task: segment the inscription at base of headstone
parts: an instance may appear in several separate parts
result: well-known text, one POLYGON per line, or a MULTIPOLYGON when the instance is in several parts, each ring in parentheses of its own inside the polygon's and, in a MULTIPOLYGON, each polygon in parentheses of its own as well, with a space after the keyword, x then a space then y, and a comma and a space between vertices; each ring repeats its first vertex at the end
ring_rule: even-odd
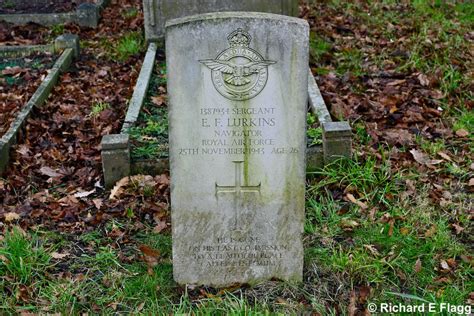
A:
POLYGON ((293 16, 298 16, 298 0, 143 0, 143 6, 145 22, 145 36, 148 41, 155 41, 163 39, 165 24, 167 20, 198 14, 227 11, 246 11, 272 13, 293 16))
POLYGON ((302 279, 303 261, 302 235, 304 219, 305 170, 308 46, 309 27, 305 20, 278 15, 257 13, 228 12, 216 14, 206 14, 168 21, 166 31, 170 133, 171 198, 173 237, 173 263, 175 280, 182 284, 202 284, 220 287, 238 283, 253 283, 272 278, 297 281, 302 279))

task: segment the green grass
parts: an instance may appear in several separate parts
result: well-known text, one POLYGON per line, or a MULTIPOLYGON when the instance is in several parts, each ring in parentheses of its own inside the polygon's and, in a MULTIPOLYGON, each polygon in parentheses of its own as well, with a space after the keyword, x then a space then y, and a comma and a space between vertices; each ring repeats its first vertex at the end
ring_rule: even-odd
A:
POLYGON ((90 116, 95 118, 99 116, 103 111, 109 108, 110 108, 110 104, 106 102, 98 101, 100 102, 95 102, 92 104, 92 108, 90 114, 90 116))
POLYGON ((453 236, 449 215, 438 212, 436 207, 429 203, 427 188, 420 187, 414 198, 406 199, 397 198, 396 193, 402 189, 397 176, 388 174, 385 161, 375 163, 375 159, 366 159, 353 162, 341 161, 325 168, 311 186, 307 196, 305 233, 314 236, 306 246, 305 259, 314 261, 336 274, 344 275, 354 284, 369 284, 374 290, 372 301, 381 302, 400 302, 400 297, 391 295, 387 292, 407 293, 416 295, 431 302, 449 302, 453 304, 462 304, 472 288, 473 271, 469 264, 461 260, 461 256, 469 253, 467 247, 453 236), (329 190, 332 183, 337 183, 337 187, 357 190, 368 206, 367 211, 341 200, 335 200, 329 190), (457 266, 447 273, 448 283, 436 282, 443 275, 438 272, 441 260, 453 258, 457 266), (421 260, 421 271, 415 271, 416 260, 421 260), (368 214, 373 210, 374 219, 368 214), (387 194, 392 195, 390 199, 386 198, 387 194))
POLYGON ((310 147, 314 145, 321 145, 322 143, 322 128, 320 127, 316 117, 313 113, 309 112, 307 115, 307 129, 306 133, 307 137, 307 146, 310 147))
POLYGON ((15 8, 15 3, 11 0, 6 0, 3 5, 5 9, 11 9, 15 8))
POLYGON ((471 134, 473 134, 474 132, 474 112, 465 108, 461 108, 458 114, 454 124, 453 129, 456 131, 463 129, 467 131, 471 134))
POLYGON ((150 159, 156 157, 167 157, 167 153, 168 149, 167 145, 168 139, 168 131, 167 108, 155 108, 152 115, 141 113, 140 120, 144 122, 141 126, 132 127, 129 132, 133 140, 135 140, 132 150, 132 158, 139 159, 150 159))
POLYGON ((31 288, 42 286, 44 279, 44 274, 51 265, 51 257, 49 254, 50 249, 44 248, 38 236, 34 234, 28 234, 18 228, 14 227, 10 230, 6 231, 3 240, 0 240, 0 311, 11 309, 14 305, 22 304, 22 300, 31 288))
POLYGON ((131 128, 129 132, 132 139, 132 149, 131 154, 133 159, 142 159, 163 158, 168 156, 168 112, 165 106, 160 107, 153 103, 151 98, 159 93, 159 88, 166 86, 166 65, 157 63, 153 72, 144 107, 139 117, 137 126, 131 128))
POLYGON ((421 149, 433 157, 437 157, 438 152, 444 152, 446 149, 446 144, 444 140, 442 139, 432 140, 428 140, 417 137, 418 140, 419 138, 419 142, 421 149))
POLYGON ((361 144, 363 145, 367 145, 370 142, 371 138, 367 131, 366 126, 361 122, 354 122, 353 124, 355 132, 355 137, 357 137, 357 141, 361 144))
POLYGON ((2 246, 0 249, 0 254, 3 258, 0 262, 0 275, 8 275, 12 277, 14 282, 29 284, 37 275, 42 273, 48 265, 51 258, 40 244, 36 236, 27 236, 21 229, 13 227, 11 231, 7 232, 3 241, 0 242, 2 246))
MULTIPOLYGON (((145 263, 139 260, 132 263, 122 263, 112 238, 107 237, 107 230, 114 228, 125 229, 127 224, 116 223, 103 230, 99 229, 68 241, 57 244, 58 238, 46 233, 25 235, 22 231, 15 229, 5 234, 5 238, 0 243, 0 313, 10 313, 14 311, 51 312, 69 313, 106 311, 111 314, 114 310, 126 313, 139 311, 140 307, 149 312, 164 312, 173 307, 171 297, 175 298, 170 259, 171 253, 171 240, 169 236, 153 234, 148 229, 147 233, 137 233, 134 237, 133 244, 146 244, 161 251, 162 262, 155 268, 152 276, 148 275, 145 263), (51 254, 58 246, 66 248, 60 251, 69 251, 69 256, 60 260, 52 259, 51 254), (35 303, 23 305, 18 292, 27 288, 35 303), (75 248, 84 250, 79 241, 87 243, 87 251, 81 254, 73 252, 75 248), (63 266, 67 267, 67 275, 61 276, 63 266)), ((122 251, 129 255, 138 254, 135 247, 122 251)))
POLYGON ((135 8, 129 8, 127 9, 122 11, 121 15, 126 19, 131 19, 137 17, 138 13, 138 10, 135 8))
POLYGON ((362 65, 364 56, 360 50, 356 48, 349 48, 341 52, 334 53, 334 57, 337 61, 338 66, 336 71, 339 75, 343 75, 346 73, 350 73, 355 76, 362 76, 366 73, 362 65))
POLYGON ((389 161, 385 159, 380 165, 375 157, 356 157, 352 159, 340 159, 328 165, 321 171, 311 173, 314 175, 324 176, 322 179, 309 188, 309 192, 315 192, 331 186, 346 187, 353 191, 367 201, 377 204, 388 206, 393 205, 393 195, 397 193, 400 189, 398 185, 400 178, 400 174, 393 174, 391 170, 389 161))
POLYGON ((138 54, 144 50, 144 42, 143 35, 138 32, 131 32, 122 36, 118 41, 115 46, 116 55, 120 61, 124 61, 134 55, 138 54))
POLYGON ((64 24, 59 24, 51 26, 50 31, 51 29, 51 36, 53 39, 58 36, 64 34, 65 32, 64 24))
POLYGON ((320 60, 322 56, 330 51, 332 47, 331 43, 327 41, 323 38, 316 35, 316 33, 312 32, 310 34, 309 48, 310 50, 310 55, 312 59, 316 62, 320 60))

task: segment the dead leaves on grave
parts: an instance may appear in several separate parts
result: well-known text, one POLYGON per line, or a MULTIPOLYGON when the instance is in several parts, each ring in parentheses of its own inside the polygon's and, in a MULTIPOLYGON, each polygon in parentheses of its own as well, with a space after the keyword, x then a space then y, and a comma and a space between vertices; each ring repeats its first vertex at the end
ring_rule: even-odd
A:
POLYGON ((125 193, 125 189, 129 186, 133 187, 133 194, 148 194, 144 192, 151 188, 157 187, 158 191, 169 186, 169 177, 165 175, 160 175, 155 177, 148 175, 135 175, 133 176, 125 177, 119 180, 112 189, 109 196, 110 200, 118 199, 121 195, 125 193))
MULTIPOLYGON (((25 216, 20 220, 25 224, 31 223, 55 226, 62 223, 64 228, 93 225, 123 212, 132 202, 127 199, 123 201, 115 199, 111 202, 106 198, 108 194, 99 186, 102 179, 100 144, 103 135, 115 133, 120 130, 128 99, 131 97, 141 62, 141 56, 131 56, 127 61, 119 62, 106 56, 103 38, 107 34, 107 45, 116 42, 126 33, 141 30, 143 23, 143 17, 140 0, 123 0, 120 7, 107 7, 102 13, 101 23, 97 29, 82 28, 74 24, 64 24, 65 33, 79 34, 82 43, 88 43, 82 47, 80 59, 74 61, 70 71, 63 73, 45 105, 37 109, 28 121, 18 147, 12 151, 10 169, 6 175, 8 182, 0 192, 0 215, 4 209, 26 212, 31 212, 32 216, 25 216), (103 111, 94 119, 90 115, 93 105, 98 102, 108 103, 109 108, 103 111), (132 18, 123 18, 122 13, 135 7, 138 13, 132 18), (77 201, 70 200, 66 203, 57 201, 71 194, 77 201)), ((5 44, 45 44, 53 38, 50 29, 35 24, 16 26, 0 22, 0 41, 5 44)), ((22 105, 27 101, 30 90, 16 91, 9 86, 6 93, 0 90, 0 103, 9 105, 16 101, 22 105), (14 100, 12 96, 19 98, 14 100)), ((0 69, 0 77, 24 76, 33 73, 31 69, 22 66, 0 69)), ((3 107, 0 111, 0 134, 4 132, 2 115, 10 110, 3 107)), ((166 196, 153 199, 146 199, 148 203, 155 202, 166 203, 166 196)), ((5 128, 11 123, 6 121, 5 128)), ((24 82, 36 81, 32 79, 24 82)))

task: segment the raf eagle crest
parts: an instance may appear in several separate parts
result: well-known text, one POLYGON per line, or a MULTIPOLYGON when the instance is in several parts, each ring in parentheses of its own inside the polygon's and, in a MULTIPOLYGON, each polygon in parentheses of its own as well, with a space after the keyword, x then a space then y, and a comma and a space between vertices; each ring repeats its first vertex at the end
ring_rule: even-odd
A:
POLYGON ((214 59, 199 60, 199 62, 210 68, 212 81, 218 92, 225 97, 231 100, 241 101, 253 98, 261 92, 265 86, 268 78, 268 66, 275 63, 275 61, 266 60, 257 52, 249 47, 251 40, 251 35, 240 28, 228 35, 230 47, 222 52, 214 59))

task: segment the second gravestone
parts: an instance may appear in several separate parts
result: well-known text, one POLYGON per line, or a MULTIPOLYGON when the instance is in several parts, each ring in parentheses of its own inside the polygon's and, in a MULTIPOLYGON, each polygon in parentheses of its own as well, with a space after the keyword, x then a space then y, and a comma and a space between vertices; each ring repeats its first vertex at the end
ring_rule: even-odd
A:
POLYGON ((145 36, 148 41, 156 41, 164 38, 164 28, 167 20, 198 14, 215 12, 236 11, 273 13, 294 16, 298 16, 298 0, 143 0, 143 7, 145 23, 145 36))
POLYGON ((238 283, 254 283, 265 279, 302 280, 303 250, 301 236, 303 231, 305 196, 305 170, 308 46, 309 27, 306 20, 271 14, 229 12, 194 16, 167 22, 166 47, 168 76, 170 135, 171 197, 173 236, 173 263, 175 280, 182 284, 202 284, 220 287, 238 283))

